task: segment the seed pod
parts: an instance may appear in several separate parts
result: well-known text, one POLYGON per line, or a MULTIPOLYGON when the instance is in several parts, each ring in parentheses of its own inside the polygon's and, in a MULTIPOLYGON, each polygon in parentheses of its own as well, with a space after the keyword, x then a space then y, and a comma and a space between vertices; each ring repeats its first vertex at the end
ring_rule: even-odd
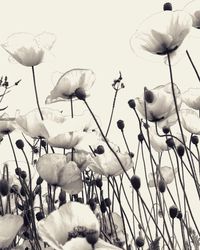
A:
POLYGON ((136 104, 134 99, 130 99, 128 102, 129 107, 133 109, 135 109, 136 105, 136 104))
POLYGON ((145 242, 144 238, 140 236, 138 236, 135 241, 136 246, 139 247, 143 247, 145 242))
POLYGON ((159 191, 162 193, 164 193, 166 189, 166 184, 164 180, 162 178, 160 181, 159 179, 158 185, 159 191))
POLYGON ((163 10, 166 11, 172 11, 172 4, 169 2, 165 3, 163 6, 163 10))
POLYGON ((135 175, 131 177, 131 183, 133 188, 137 191, 138 191, 141 185, 141 182, 140 177, 139 177, 136 175, 135 175))
POLYGON ((173 205, 173 206, 170 207, 169 210, 170 217, 173 219, 177 216, 178 211, 177 207, 173 205))
POLYGON ((7 196, 9 192, 9 184, 7 180, 6 179, 2 179, 1 181, 0 179, 0 194, 3 196, 7 196))
POLYGON ((16 143, 17 148, 21 149, 21 151, 24 147, 24 142, 20 139, 21 140, 17 140, 16 143))
POLYGON ((118 120, 117 123, 117 127, 121 130, 123 130, 125 126, 124 121, 122 120, 118 120))

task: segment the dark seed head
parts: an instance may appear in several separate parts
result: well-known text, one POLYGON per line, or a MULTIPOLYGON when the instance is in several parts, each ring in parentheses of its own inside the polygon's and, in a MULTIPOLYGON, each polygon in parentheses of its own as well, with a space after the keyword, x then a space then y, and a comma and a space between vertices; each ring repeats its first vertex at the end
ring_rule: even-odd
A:
POLYGON ((162 178, 160 181, 159 179, 158 185, 159 191, 162 193, 164 193, 166 189, 166 184, 164 180, 162 178))
POLYGON ((3 196, 7 196, 9 192, 9 184, 7 180, 6 179, 2 179, 1 181, 0 179, 0 194, 3 196))
POLYGON ((22 179, 26 179, 27 175, 26 171, 22 170, 20 174, 20 176, 22 179))
POLYGON ((169 148, 173 148, 175 145, 173 138, 168 138, 166 141, 166 143, 169 148))
POLYGON ((94 248, 94 246, 97 242, 98 241, 99 235, 98 231, 92 230, 91 230, 87 232, 86 237, 87 242, 93 246, 94 248))
POLYGON ((118 120, 117 123, 117 127, 121 130, 123 130, 125 126, 124 121, 122 120, 118 120))
POLYGON ((21 151, 24 147, 24 142, 20 139, 21 140, 17 140, 16 143, 17 148, 21 149, 21 151))
POLYGON ((20 176, 22 170, 20 169, 22 168, 16 168, 15 171, 16 175, 20 176))
POLYGON ((104 200, 102 200, 100 206, 101 212, 104 213, 107 211, 106 204, 104 200))
POLYGON ((39 176, 37 179, 36 183, 37 185, 41 185, 43 181, 43 179, 39 176))
POLYGON ((192 136, 191 138, 191 142, 195 145, 197 145, 199 142, 198 136, 192 136))
POLYGON ((82 88, 77 88, 75 91, 75 96, 80 100, 85 100, 86 98, 86 94, 84 89, 82 88))
POLYGON ((105 198, 104 200, 107 207, 110 207, 111 206, 111 202, 110 198, 105 198))
POLYGON ((96 148, 95 153, 98 154, 103 154, 104 152, 105 151, 103 146, 101 145, 100 145, 96 148))
POLYGON ((179 145, 177 148, 177 152, 180 158, 181 157, 184 155, 185 149, 183 145, 179 145))
POLYGON ((170 131, 171 130, 167 127, 163 127, 163 129, 162 129, 164 134, 168 134, 170 131))
POLYGON ((139 236, 138 236, 135 241, 136 246, 139 247, 143 247, 145 242, 143 237, 139 236))
POLYGON ((103 185, 103 183, 101 179, 99 178, 97 179, 96 179, 95 183, 97 187, 101 189, 103 185))
POLYGON ((138 135, 138 139, 141 143, 144 139, 144 137, 142 133, 141 133, 139 134, 138 135))
POLYGON ((96 208, 96 204, 95 200, 96 199, 90 198, 88 202, 89 205, 92 211, 94 211, 96 208))
POLYGON ((181 211, 178 211, 176 216, 180 221, 182 219, 183 215, 181 211))
POLYGON ((43 219, 45 218, 43 217, 45 217, 43 212, 39 212, 37 213, 36 214, 36 219, 39 221, 43 219))

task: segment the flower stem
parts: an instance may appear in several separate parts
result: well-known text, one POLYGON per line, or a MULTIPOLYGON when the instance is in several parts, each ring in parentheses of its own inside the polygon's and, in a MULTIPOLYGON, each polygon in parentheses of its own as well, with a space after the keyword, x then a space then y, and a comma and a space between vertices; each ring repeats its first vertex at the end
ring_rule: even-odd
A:
POLYGON ((41 110, 39 102, 39 100, 38 96, 36 83, 35 74, 34 66, 32 66, 32 74, 33 78, 34 88, 36 100, 37 105, 38 109, 38 110, 40 114, 41 119, 44 120, 41 110))
POLYGON ((189 60, 194 70, 199 81, 200 83, 200 77, 198 72, 195 66, 189 53, 187 49, 186 52, 186 53, 189 60))

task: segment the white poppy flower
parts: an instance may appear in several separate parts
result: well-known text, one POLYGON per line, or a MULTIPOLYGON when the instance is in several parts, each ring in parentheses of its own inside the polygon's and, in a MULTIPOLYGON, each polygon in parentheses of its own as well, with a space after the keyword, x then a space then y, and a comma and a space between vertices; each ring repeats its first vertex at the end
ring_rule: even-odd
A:
POLYGON ((3 44, 1 45, 16 61, 25 66, 30 67, 35 66, 41 63, 43 60, 45 53, 51 49, 55 41, 55 37, 52 33, 44 32, 36 36, 33 35, 28 33, 16 33, 8 37, 7 41, 3 44))
MULTIPOLYGON (((174 178, 174 171, 176 175, 177 171, 177 167, 173 172, 173 169, 172 168, 167 166, 162 166, 164 167, 160 167, 160 173, 162 177, 167 185, 173 182, 174 178)), ((153 174, 151 173, 148 175, 149 181, 148 183, 149 187, 153 187, 155 186, 154 181, 153 174)), ((160 181, 160 176, 158 178, 160 181)), ((156 180, 156 177, 155 178, 156 180)))
POLYGON ((184 128, 185 129, 190 133, 196 134, 200 134, 200 119, 198 115, 194 110, 189 109, 185 109, 180 111, 181 119, 181 123, 184 128))
POLYGON ((182 99, 185 104, 189 107, 197 110, 200 110, 200 88, 191 88, 189 89, 183 93, 182 94, 182 99))
POLYGON ((0 216, 0 248, 7 248, 9 247, 19 231, 23 224, 23 218, 20 216, 19 215, 5 214, 4 216, 0 216))
MULTIPOLYGON (((171 83, 169 83, 165 85, 161 85, 153 89, 149 90, 148 90, 151 95, 151 99, 150 101, 146 101, 147 119, 152 122, 158 122, 158 125, 164 127, 162 126, 166 126, 168 127, 173 125, 176 121, 177 120, 175 108, 174 101, 171 88, 171 83)), ((141 114, 142 114, 144 118, 145 116, 145 115, 144 95, 141 97, 139 97, 135 99, 136 105, 136 107, 141 114)), ((178 87, 174 84, 176 98, 178 109, 180 109, 181 103, 182 103, 180 91, 178 87)))
POLYGON ((77 164, 73 161, 67 161, 66 156, 61 154, 55 154, 46 154, 40 157, 37 162, 37 170, 41 178, 45 180, 48 184, 55 185, 60 187, 68 193, 71 194, 75 194, 79 193, 82 189, 82 185, 81 172, 78 167, 77 164))
POLYGON ((83 88, 87 95, 89 94, 88 91, 92 86, 95 80, 95 76, 94 72, 89 69, 73 69, 69 71, 68 71, 60 76, 55 87, 53 89, 50 94, 46 99, 46 104, 49 104, 54 102, 63 101, 70 99, 75 97, 75 91, 79 88, 83 88))
POLYGON ((2 136, 6 134, 10 133, 15 130, 15 118, 10 118, 8 114, 4 113, 4 114, 0 116, 0 133, 2 136))
MULTIPOLYGON (((77 237, 81 237, 77 234, 84 234, 91 230, 95 231, 95 232, 99 233, 99 223, 96 217, 89 207, 88 205, 83 204, 76 202, 70 202, 63 205, 58 209, 50 214, 43 220, 39 221, 38 226, 38 230, 39 234, 43 240, 43 241, 48 243, 52 247, 57 250, 68 249, 78 249, 78 248, 74 248, 79 246, 79 250, 80 249, 85 249, 78 244, 72 244, 73 240, 76 242, 76 238, 70 237, 76 233, 77 237)), ((87 243, 87 247, 91 247, 86 241, 85 236, 82 241, 83 245, 87 243)), ((87 250, 91 248, 86 248, 87 250)))
POLYGON ((192 20, 191 16, 187 13, 183 11, 162 11, 151 16, 145 20, 136 32, 132 37, 130 43, 131 41, 131 46, 134 52, 139 55, 143 56, 152 57, 159 60, 160 58, 166 60, 166 55, 170 53, 171 55, 175 54, 178 49, 183 44, 184 40, 189 33, 192 26, 192 20))

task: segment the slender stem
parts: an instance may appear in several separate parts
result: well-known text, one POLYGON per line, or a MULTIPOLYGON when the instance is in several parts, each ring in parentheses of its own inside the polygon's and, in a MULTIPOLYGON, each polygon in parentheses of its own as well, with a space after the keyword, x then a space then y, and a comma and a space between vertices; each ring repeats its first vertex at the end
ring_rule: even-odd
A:
POLYGON ((199 81, 200 81, 200 77, 198 72, 195 66, 189 53, 187 49, 186 52, 186 53, 191 64, 194 70, 199 81))
POLYGON ((38 109, 38 110, 40 114, 41 119, 44 120, 41 110, 39 102, 39 100, 38 96, 36 83, 35 74, 34 66, 32 66, 32 74, 33 78, 34 88, 36 100, 37 105, 38 109))

